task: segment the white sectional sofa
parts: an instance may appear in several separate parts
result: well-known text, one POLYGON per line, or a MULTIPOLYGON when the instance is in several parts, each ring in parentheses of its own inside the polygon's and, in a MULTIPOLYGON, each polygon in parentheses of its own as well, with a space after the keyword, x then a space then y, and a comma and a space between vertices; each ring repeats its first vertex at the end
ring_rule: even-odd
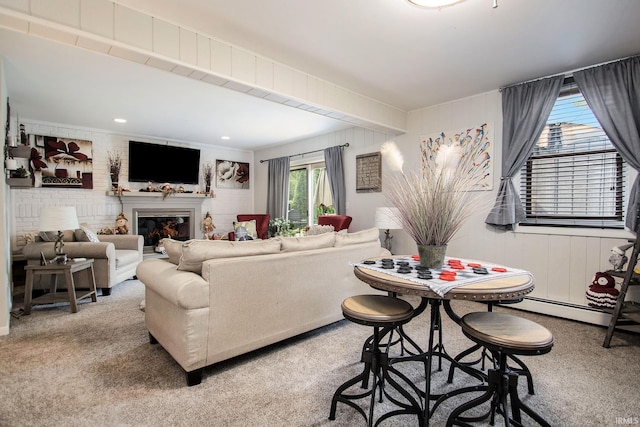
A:
POLYGON ((341 302, 351 295, 376 292, 354 276, 352 264, 367 258, 388 255, 388 251, 380 247, 378 228, 373 228, 354 233, 327 233, 315 236, 274 238, 266 240, 240 242, 193 240, 187 242, 163 241, 169 258, 144 260, 137 268, 137 276, 145 284, 145 322, 152 343, 159 342, 186 372, 188 386, 200 383, 204 367, 300 334, 342 319, 341 302))

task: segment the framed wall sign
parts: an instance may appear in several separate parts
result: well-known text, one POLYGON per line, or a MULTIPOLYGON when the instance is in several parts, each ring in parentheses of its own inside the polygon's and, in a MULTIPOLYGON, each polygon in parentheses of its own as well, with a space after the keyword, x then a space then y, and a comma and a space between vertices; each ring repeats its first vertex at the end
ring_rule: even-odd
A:
POLYGON ((379 152, 356 155, 356 192, 381 192, 381 153, 379 152))

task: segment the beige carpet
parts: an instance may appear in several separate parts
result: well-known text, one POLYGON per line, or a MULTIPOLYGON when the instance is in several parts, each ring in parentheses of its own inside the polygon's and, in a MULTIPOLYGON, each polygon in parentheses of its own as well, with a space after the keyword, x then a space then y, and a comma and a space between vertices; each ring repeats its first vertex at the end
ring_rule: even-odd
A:
MULTIPOLYGON (((360 370, 360 346, 370 332, 368 328, 343 321, 254 353, 205 369, 202 385, 187 388, 183 371, 159 345, 150 345, 144 325, 144 313, 137 308, 145 292, 139 281, 128 281, 114 288, 111 296, 98 298, 98 303, 81 302, 78 313, 71 315, 67 305, 34 307, 31 315, 12 319, 11 334, 0 338, 0 426, 361 426, 365 421, 353 410, 340 403, 336 421, 328 421, 331 397, 337 386, 360 370)), ((640 419, 640 335, 616 332, 610 349, 602 348, 604 328, 508 309, 500 309, 535 320, 554 332, 556 343, 550 354, 524 358, 534 375, 536 395, 528 396, 524 380, 519 384, 523 400, 535 408, 554 426, 614 426, 640 419)), ((454 323, 444 318, 445 347, 452 355, 470 345, 454 323)), ((423 315, 410 323, 406 330, 422 344, 426 342, 427 317, 423 315)), ((456 375, 453 386, 446 384, 446 373, 438 372, 433 375, 435 388, 444 390, 473 382, 466 375, 456 375)), ((443 426, 450 409, 470 396, 450 400, 435 412, 430 425, 443 426)), ((403 416, 383 422, 383 426, 417 425, 415 417, 403 416)), ((487 309, 482 304, 456 302, 453 307, 460 313, 487 309)), ((417 365, 407 364, 407 371, 419 378, 417 365)))

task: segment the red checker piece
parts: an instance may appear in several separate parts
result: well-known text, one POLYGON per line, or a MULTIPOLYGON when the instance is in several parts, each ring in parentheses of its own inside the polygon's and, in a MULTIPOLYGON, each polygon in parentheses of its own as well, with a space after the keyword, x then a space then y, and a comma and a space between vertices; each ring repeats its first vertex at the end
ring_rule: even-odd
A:
POLYGON ((463 270, 466 268, 461 264, 450 264, 450 268, 457 270, 463 270))
POLYGON ((478 263, 468 263, 468 266, 471 268, 478 268, 482 267, 482 265, 478 263))
POLYGON ((491 270, 495 272, 507 272, 507 269, 506 268, 498 267, 493 267, 491 270))
POLYGON ((455 275, 447 274, 441 274, 439 277, 440 280, 447 281, 454 281, 456 280, 456 276, 455 275))
POLYGON ((419 255, 415 254, 410 257, 415 261, 420 261, 420 259, 419 255))

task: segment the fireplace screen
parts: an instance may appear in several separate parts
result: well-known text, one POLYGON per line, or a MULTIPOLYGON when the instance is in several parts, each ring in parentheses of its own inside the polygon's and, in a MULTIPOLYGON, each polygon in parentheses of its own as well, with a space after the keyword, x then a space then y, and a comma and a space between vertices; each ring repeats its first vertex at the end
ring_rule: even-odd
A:
POLYGON ((175 240, 185 241, 190 239, 191 222, 192 220, 189 213, 182 213, 169 214, 165 213, 159 214, 142 214, 138 213, 137 226, 138 234, 143 236, 144 240, 144 246, 156 246, 161 239, 166 238, 171 238, 175 240))

